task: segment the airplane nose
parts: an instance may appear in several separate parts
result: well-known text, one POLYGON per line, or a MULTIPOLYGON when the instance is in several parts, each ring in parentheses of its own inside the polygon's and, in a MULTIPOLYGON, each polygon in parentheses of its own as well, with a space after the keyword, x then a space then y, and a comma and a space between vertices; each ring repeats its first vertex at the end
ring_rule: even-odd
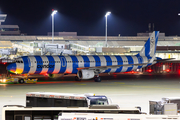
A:
POLYGON ((15 73, 16 69, 16 63, 11 63, 13 64, 9 64, 7 67, 7 70, 10 72, 15 73))

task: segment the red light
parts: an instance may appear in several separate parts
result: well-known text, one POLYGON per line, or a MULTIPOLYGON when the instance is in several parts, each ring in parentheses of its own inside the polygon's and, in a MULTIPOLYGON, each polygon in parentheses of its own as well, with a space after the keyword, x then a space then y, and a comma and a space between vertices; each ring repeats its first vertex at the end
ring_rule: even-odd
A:
POLYGON ((44 76, 48 76, 48 73, 45 73, 44 76))
POLYGON ((117 78, 117 75, 115 74, 113 74, 113 78, 117 78))
POLYGON ((149 68, 148 72, 152 72, 151 68, 150 70, 149 68))
POLYGON ((170 69, 165 70, 168 72, 170 72, 170 69))
POLYGON ((54 11, 54 9, 51 10, 54 11))
POLYGON ((130 72, 133 74, 136 72, 132 71, 130 72))
POLYGON ((3 64, 5 65, 7 63, 4 62, 3 64))

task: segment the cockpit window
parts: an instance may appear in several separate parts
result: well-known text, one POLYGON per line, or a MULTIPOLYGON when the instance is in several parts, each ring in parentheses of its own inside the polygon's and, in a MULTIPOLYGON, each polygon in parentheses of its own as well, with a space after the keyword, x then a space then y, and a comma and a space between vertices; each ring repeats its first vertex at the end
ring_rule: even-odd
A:
POLYGON ((19 60, 17 60, 16 63, 23 63, 23 61, 19 60))

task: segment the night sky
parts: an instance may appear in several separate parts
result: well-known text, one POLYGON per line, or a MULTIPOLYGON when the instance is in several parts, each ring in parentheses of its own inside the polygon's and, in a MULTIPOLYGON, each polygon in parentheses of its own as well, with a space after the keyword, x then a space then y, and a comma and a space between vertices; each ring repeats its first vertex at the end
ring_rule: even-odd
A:
POLYGON ((19 25, 21 32, 30 35, 47 35, 47 32, 51 32, 51 19, 51 15, 52 9, 56 9, 59 11, 55 16, 55 32, 77 32, 79 36, 105 36, 105 15, 107 11, 111 11, 111 15, 108 18, 108 36, 117 36, 119 33, 122 36, 131 36, 136 35, 140 32, 144 32, 148 31, 148 23, 154 23, 155 29, 161 32, 165 32, 166 36, 180 35, 180 16, 177 15, 180 11, 180 0, 0 0, 0 12, 8 15, 5 23, 1 24, 15 25, 19 25))

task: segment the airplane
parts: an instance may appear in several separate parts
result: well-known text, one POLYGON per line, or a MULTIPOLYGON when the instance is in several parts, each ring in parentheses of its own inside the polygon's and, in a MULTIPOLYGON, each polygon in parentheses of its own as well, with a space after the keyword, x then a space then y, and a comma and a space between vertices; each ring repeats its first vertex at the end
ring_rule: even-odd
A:
POLYGON ((11 63, 11 64, 7 66, 7 70, 12 73, 19 74, 25 74, 29 75, 34 74, 49 74, 50 77, 54 74, 78 74, 75 78, 76 82, 77 81, 84 79, 90 79, 94 78, 95 83, 96 82, 101 82, 101 78, 99 76, 100 73, 112 73, 127 72, 138 69, 146 67, 154 64, 158 62, 161 58, 157 57, 155 57, 157 42, 158 42, 159 31, 154 31, 144 45, 140 52, 136 55, 76 55, 64 56, 60 55, 52 56, 23 56, 17 59, 15 63, 11 63))

